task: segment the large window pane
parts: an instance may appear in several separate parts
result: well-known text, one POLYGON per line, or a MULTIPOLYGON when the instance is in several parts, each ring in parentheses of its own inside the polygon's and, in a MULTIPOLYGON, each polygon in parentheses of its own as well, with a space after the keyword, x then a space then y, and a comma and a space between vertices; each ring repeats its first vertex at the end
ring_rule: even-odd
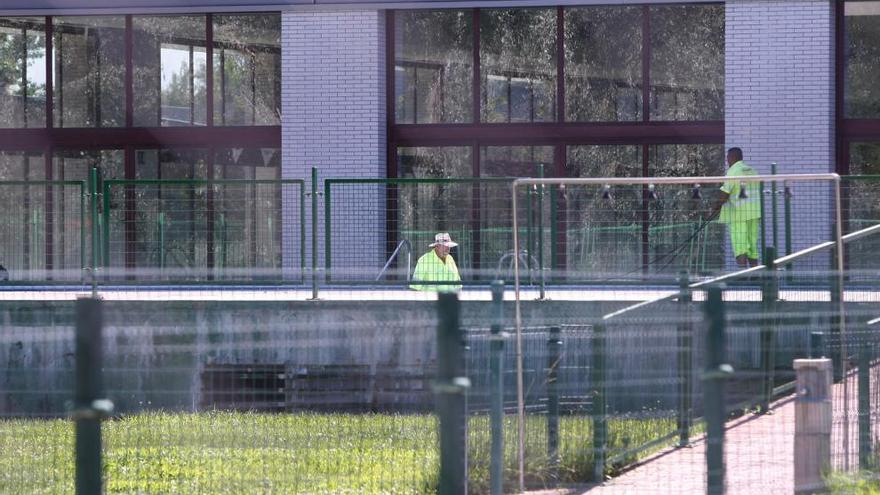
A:
POLYGON ((473 46, 473 17, 470 11, 445 10, 441 11, 401 11, 395 13, 395 123, 460 123, 472 121, 473 46))
POLYGON ((482 121, 491 123, 504 122, 534 122, 553 121, 556 117, 555 99, 556 89, 556 25, 557 9, 495 9, 481 11, 480 28, 481 44, 480 49, 481 75, 482 121))
MULTIPOLYGON (((490 271, 486 274, 503 278, 512 276, 513 250, 513 217, 510 199, 510 185, 508 181, 498 182, 482 182, 480 189, 480 267, 490 271)), ((542 266, 551 266, 553 238, 551 234, 551 224, 549 195, 545 194, 539 199, 538 194, 530 194, 521 187, 518 199, 518 217, 521 247, 528 254, 522 261, 530 274, 542 266)), ((481 178, 506 177, 537 177, 540 165, 544 165, 545 176, 553 176, 551 168, 554 161, 554 148, 549 146, 487 146, 480 149, 480 174, 481 178)))
MULTIPOLYGON (((449 232, 459 245, 452 253, 460 269, 464 270, 472 267, 473 245, 471 233, 474 183, 431 182, 415 184, 401 184, 391 189, 386 193, 397 199, 398 240, 409 240, 417 257, 425 253, 437 232, 449 232)), ((472 176, 471 147, 419 147, 415 148, 398 148, 398 171, 401 178, 436 179, 472 176)))
MULTIPOLYGON (((580 274, 626 273, 641 265, 642 217, 640 213, 642 209, 641 187, 621 185, 607 188, 601 185, 567 187, 561 196, 560 215, 565 238, 565 257, 568 270, 580 274)), ((621 177, 636 177, 642 175, 642 147, 630 146, 568 146, 566 164, 568 176, 578 178, 621 177)))
POLYGON ((471 147, 400 147, 397 152, 398 160, 398 176, 404 178, 435 178, 468 177, 473 175, 472 170, 471 147))
POLYGON ((880 1, 853 1, 845 3, 845 26, 844 57, 845 70, 844 109, 845 117, 854 118, 880 118, 880 44, 880 1))
MULTIPOLYGON (((703 225, 702 216, 709 211, 718 199, 719 184, 706 184, 697 195, 691 185, 658 185, 655 190, 647 199, 647 209, 649 233, 649 255, 650 271, 672 274, 685 269, 692 273, 711 273, 723 267, 727 232, 722 225, 715 222, 703 225)), ((723 145, 657 145, 649 147, 649 175, 656 176, 691 177, 724 175, 726 169, 723 145)))
POLYGON ((134 126, 173 126, 206 125, 206 85, 207 71, 205 24, 205 16, 134 16, 132 22, 133 29, 134 113, 134 126))
MULTIPOLYGON (((28 278, 32 271, 45 268, 46 232, 46 218, 54 216, 47 212, 45 197, 48 190, 56 191, 63 197, 75 198, 78 192, 74 187, 49 188, 42 185, 25 185, 0 182, 0 208, 4 212, 0 219, 0 264, 7 269, 11 280, 20 280, 28 278)), ((42 180, 44 177, 45 163, 42 153, 36 152, 8 151, 0 151, 0 181, 42 180)))
POLYGON ((125 54, 124 16, 111 16, 93 17, 53 17, 54 34, 53 39, 54 118, 56 127, 106 127, 123 126, 125 122, 124 60, 125 54))
MULTIPOLYGON (((844 200, 844 215, 846 231, 851 232, 880 224, 880 142, 851 143, 849 168, 851 176, 845 177, 841 184, 844 200)), ((850 279, 855 280, 859 278, 856 270, 864 271, 865 280, 876 281, 876 274, 880 264, 880 259, 877 255, 880 250, 880 239, 876 236, 868 236, 847 245, 846 259, 849 269, 853 272, 850 279)))
POLYGON ((15 17, 17 18, 0 18, 0 127, 16 128, 45 127, 46 69, 45 38, 45 18, 15 17))
MULTIPOLYGON (((50 201, 47 196, 45 204, 53 207, 55 218, 52 245, 55 256, 54 266, 79 267, 83 259, 91 263, 91 243, 87 242, 82 246, 80 242, 82 229, 74 227, 80 225, 81 219, 85 221, 85 233, 92 232, 91 216, 81 217, 81 199, 71 193, 80 189, 63 186, 64 194, 61 187, 53 188, 55 192, 50 201), (84 259, 80 254, 82 247, 85 247, 84 259)), ((53 169, 53 179, 57 181, 87 181, 93 168, 97 168, 102 179, 124 179, 124 152, 120 150, 66 150, 55 152, 52 157, 53 169)), ((109 204, 111 211, 122 208, 124 201, 122 191, 110 191, 109 204)), ((121 263, 123 253, 121 245, 111 245, 110 254, 111 260, 121 263)), ((103 215, 104 202, 99 202, 99 213, 103 215)))
POLYGON ((651 120, 685 121, 690 120, 723 120, 724 101, 724 5, 685 5, 680 6, 658 6, 650 8, 651 44, 650 86, 651 120))
POLYGON ((633 121, 642 119, 642 7, 586 7, 565 9, 565 97, 567 121, 633 121))
POLYGON ((214 125, 280 125, 281 86, 280 14, 273 14, 215 15, 213 19, 214 125))
MULTIPOLYGON (((159 150, 137 150, 135 154, 136 178, 141 179, 159 179, 175 181, 160 185, 140 185, 134 191, 135 199, 134 226, 128 225, 135 230, 136 245, 127 245, 126 249, 134 249, 137 266, 183 269, 178 275, 191 269, 202 276, 207 265, 207 240, 209 235, 207 220, 207 188, 204 184, 195 185, 187 181, 207 178, 206 151, 198 149, 182 150, 163 149, 159 150)), ((126 221, 124 216, 113 216, 118 221, 126 221)))

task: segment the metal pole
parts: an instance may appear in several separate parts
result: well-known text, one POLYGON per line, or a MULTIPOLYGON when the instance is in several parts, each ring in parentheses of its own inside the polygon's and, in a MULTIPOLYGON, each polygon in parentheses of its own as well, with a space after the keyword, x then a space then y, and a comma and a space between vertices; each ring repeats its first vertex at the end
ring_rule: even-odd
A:
POLYGON ((157 217, 157 221, 159 244, 159 263, 160 273, 164 271, 165 263, 165 216, 164 212, 159 212, 157 217))
POLYGON ((493 309, 493 322, 491 328, 490 359, 490 378, 491 382, 490 397, 491 444, 490 465, 490 481, 491 495, 501 495, 503 491, 503 424, 504 418, 503 401, 504 385, 503 366, 504 342, 507 336, 503 331, 504 314, 503 309, 503 302, 504 282, 495 280, 491 285, 493 309))
MULTIPOLYGON (((538 226, 537 241, 538 264, 539 274, 539 299, 544 301, 545 297, 544 259, 543 244, 544 237, 543 216, 543 209, 545 186, 540 185, 537 191, 537 222, 538 226)), ((544 164, 538 164, 538 178, 544 178, 544 164)))
MULTIPOLYGON (((318 261, 317 248, 317 236, 318 214, 317 210, 318 200, 318 171, 317 167, 312 167, 311 172, 311 225, 312 229, 311 234, 311 251, 312 291, 312 295, 311 300, 318 300, 318 282, 317 265, 318 261)), ((329 246, 325 246, 325 249, 329 249, 329 246)), ((329 258, 329 251, 327 255, 329 258)))
MULTIPOLYGON (((771 200, 772 228, 773 247, 779 246, 778 237, 777 199, 777 184, 775 181, 771 183, 771 200)), ((777 163, 773 162, 771 165, 771 175, 777 175, 777 163)))
POLYGON ((871 410, 870 385, 871 347, 873 340, 868 326, 860 322, 861 333, 859 341, 857 386, 858 390, 858 424, 859 446, 859 468, 864 470, 871 467, 872 451, 871 410))
POLYGON ((683 447, 689 445, 689 439, 691 420, 692 398, 691 394, 693 389, 692 382, 693 365, 692 358, 692 328, 690 320, 690 308, 692 297, 689 287, 690 282, 688 272, 683 270, 680 274, 679 285, 681 295, 679 299, 680 306, 680 316, 678 328, 679 348, 679 377, 680 381, 679 396, 678 426, 679 432, 679 446, 683 447))
POLYGON ((517 215, 517 209, 516 180, 511 184, 512 196, 512 215, 514 251, 515 318, 516 342, 516 368, 517 390, 517 432, 518 488, 520 492, 525 491, 524 472, 524 443, 525 429, 524 418, 525 414, 524 401, 522 349, 522 327, 520 285, 519 260, 518 251, 519 241, 517 215))
POLYGON ((558 370, 562 360, 561 350, 563 343, 560 336, 560 326, 554 326, 550 328, 549 337, 547 342, 548 356, 547 383, 547 411, 548 417, 547 424, 548 458, 550 466, 550 478, 555 486, 559 479, 559 404, 558 381, 558 370))
POLYGON ((776 257, 776 248, 772 246, 765 251, 763 263, 767 268, 767 274, 762 284, 762 323, 760 337, 761 347, 762 381, 763 387, 759 412, 763 414, 769 412, 774 385, 775 356, 773 319, 776 313, 776 303, 778 299, 778 289, 774 261, 776 257))
POLYGON ((840 185, 840 179, 837 175, 834 185, 836 217, 835 222, 835 236, 837 247, 837 277, 838 326, 840 341, 840 368, 842 373, 843 381, 844 420, 843 431, 844 453, 844 469, 849 469, 849 396, 847 374, 847 344, 845 304, 843 295, 844 281, 845 254, 842 230, 842 207, 840 185))
POLYGON ((708 288, 705 309, 708 326, 705 372, 703 378, 704 382, 704 404, 707 434, 706 456, 707 468, 707 494, 712 495, 720 495, 724 493, 724 479, 725 475, 724 458, 724 381, 732 372, 732 368, 725 362, 725 311, 722 297, 723 289, 719 285, 708 288))
POLYGON ((593 326, 592 361, 590 371, 590 382, 593 392, 592 411, 591 411, 593 430, 593 480, 598 483, 604 482, 607 436, 607 416, 605 362, 605 324, 598 324, 593 326))
POLYGON ((92 281, 91 279, 93 297, 97 295, 97 273, 99 262, 99 252, 101 244, 99 238, 99 226, 98 203, 99 199, 98 188, 98 171, 96 167, 92 167, 90 171, 90 188, 91 202, 90 206, 91 218, 91 246, 92 250, 91 263, 92 281))
POLYGON ((102 372, 102 332, 103 318, 101 301, 96 298, 81 298, 76 301, 76 323, 75 362, 76 376, 73 418, 75 422, 75 454, 76 494, 81 495, 102 494, 101 418, 112 410, 112 403, 100 397, 103 395, 102 372))
POLYGON ((435 385, 436 407, 440 424, 440 468, 439 491, 441 495, 467 494, 466 479, 465 443, 467 433, 465 403, 465 393, 469 386, 468 378, 458 375, 463 368, 463 339, 460 323, 460 304, 456 293, 438 293, 437 363, 437 380, 435 385))

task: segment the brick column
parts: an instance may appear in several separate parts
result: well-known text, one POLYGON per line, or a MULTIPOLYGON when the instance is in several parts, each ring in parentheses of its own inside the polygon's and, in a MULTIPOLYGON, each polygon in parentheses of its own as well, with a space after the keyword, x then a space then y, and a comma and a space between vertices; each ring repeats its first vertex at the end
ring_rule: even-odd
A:
MULTIPOLYGON (((283 177, 309 179, 311 166, 319 167, 319 178, 336 177, 385 178, 386 169, 385 13, 377 10, 337 11, 286 12, 282 14, 282 98, 283 106, 282 119, 283 177)), ((367 194, 358 197, 357 204, 334 203, 333 267, 355 266, 380 269, 384 260, 385 224, 385 196, 376 187, 367 194), (354 222, 345 212, 352 208, 376 211, 375 219, 365 224, 361 218, 354 222)), ((323 197, 319 201, 318 253, 320 266, 324 266, 323 197)), ((298 231, 285 226, 286 235, 285 252, 289 252, 298 231)), ((307 223, 312 216, 308 199, 305 214, 307 223)), ((310 242, 306 242, 307 265, 310 259, 310 242)), ((311 235, 311 226, 307 224, 307 240, 311 235)))
MULTIPOLYGON (((770 162, 778 162, 778 173, 819 173, 835 171, 834 108, 834 10, 832 0, 726 0, 725 130, 726 145, 743 147, 746 161, 763 173, 770 173, 770 162)), ((820 192, 818 186, 804 186, 793 189, 792 208, 793 251, 830 237, 832 211, 829 187, 820 192)), ((779 198, 779 252, 784 254, 782 202, 779 198)), ((772 241, 768 211, 768 245, 772 241)))

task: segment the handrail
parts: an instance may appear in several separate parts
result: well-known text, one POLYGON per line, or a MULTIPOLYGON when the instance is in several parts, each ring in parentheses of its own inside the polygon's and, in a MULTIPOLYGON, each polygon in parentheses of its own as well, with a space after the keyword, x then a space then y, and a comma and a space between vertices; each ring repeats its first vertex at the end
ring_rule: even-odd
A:
MULTIPOLYGON (((802 257, 836 247, 836 241, 828 241, 773 260, 774 266, 779 267, 789 264, 802 257)), ((762 264, 735 272, 723 275, 688 285, 687 290, 698 288, 727 280, 735 279, 756 272, 767 269, 767 266, 762 264)), ((610 319, 651 304, 680 297, 685 291, 679 290, 670 294, 639 302, 603 316, 601 320, 606 321, 610 319)), ((841 239, 844 244, 880 232, 880 225, 876 225, 844 235, 841 239)), ((875 322, 880 322, 879 317, 875 322)))
POLYGON ((880 324, 880 317, 870 320, 867 323, 868 326, 871 326, 876 324, 880 324))
POLYGON ((404 239, 400 241, 382 269, 375 279, 375 281, 379 281, 402 249, 406 248, 407 260, 406 280, 410 282, 411 274, 412 245, 408 239, 404 239))
POLYGON ((833 173, 823 173, 821 174, 790 174, 768 175, 740 176, 733 178, 725 176, 685 177, 644 177, 584 178, 565 179, 555 178, 521 178, 513 181, 513 188, 524 185, 556 185, 560 184, 571 185, 639 185, 664 184, 722 183, 733 180, 740 182, 759 182, 764 181, 768 182, 797 181, 801 182, 810 181, 832 181, 836 182, 840 180, 840 175, 833 173))

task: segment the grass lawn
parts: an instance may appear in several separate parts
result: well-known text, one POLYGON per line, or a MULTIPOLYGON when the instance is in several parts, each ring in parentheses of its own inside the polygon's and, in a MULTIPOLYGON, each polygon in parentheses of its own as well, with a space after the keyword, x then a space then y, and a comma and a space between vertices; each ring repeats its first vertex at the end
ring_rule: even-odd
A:
MULTIPOLYGON (((415 494, 436 492, 439 456, 436 419, 429 415, 337 414, 274 414, 217 412, 209 413, 145 413, 105 421, 103 428, 105 489, 107 493, 270 493, 349 494, 374 493, 415 494)), ((0 493, 58 494, 74 492, 74 424, 67 420, 7 419, 0 423, 0 493)), ((589 417, 560 417, 560 481, 589 481, 592 462, 592 435, 589 417)), ((609 448, 611 455, 662 436, 674 430, 675 418, 645 419, 609 419, 609 448)), ((489 462, 489 420, 484 416, 471 417, 468 454, 471 493, 488 492, 489 462)), ((526 436, 527 478, 532 486, 550 483, 545 417, 529 417, 526 436)), ((505 472, 510 487, 516 478, 516 417, 507 417, 505 424, 505 472)), ((625 462, 637 460, 632 455, 625 462)))

